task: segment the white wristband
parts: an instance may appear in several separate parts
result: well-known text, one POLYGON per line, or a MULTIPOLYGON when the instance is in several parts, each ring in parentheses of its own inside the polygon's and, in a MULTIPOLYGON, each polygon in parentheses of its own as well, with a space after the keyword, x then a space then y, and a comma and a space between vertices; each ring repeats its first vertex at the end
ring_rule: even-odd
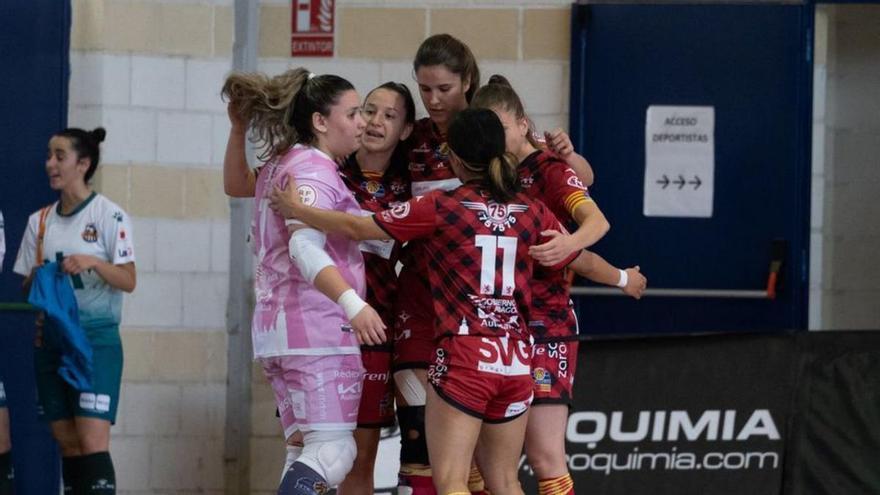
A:
POLYGON ((624 270, 619 269, 619 279, 616 285, 620 288, 625 288, 628 282, 628 275, 626 271, 624 270))
POLYGON ((341 306, 350 322, 363 308, 367 306, 366 302, 360 298, 354 289, 348 289, 340 295, 336 302, 341 306))

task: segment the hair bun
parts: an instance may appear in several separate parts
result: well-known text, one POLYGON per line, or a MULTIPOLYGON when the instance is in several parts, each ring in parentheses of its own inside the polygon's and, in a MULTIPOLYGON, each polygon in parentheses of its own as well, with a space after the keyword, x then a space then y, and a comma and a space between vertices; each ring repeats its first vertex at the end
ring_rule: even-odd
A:
POLYGON ((106 136, 106 130, 102 127, 98 127, 90 132, 91 137, 94 139, 95 143, 100 143, 104 141, 106 136))
POLYGON ((489 79, 487 83, 489 85, 498 85, 508 87, 512 87, 510 83, 506 77, 502 75, 498 74, 493 74, 489 79))

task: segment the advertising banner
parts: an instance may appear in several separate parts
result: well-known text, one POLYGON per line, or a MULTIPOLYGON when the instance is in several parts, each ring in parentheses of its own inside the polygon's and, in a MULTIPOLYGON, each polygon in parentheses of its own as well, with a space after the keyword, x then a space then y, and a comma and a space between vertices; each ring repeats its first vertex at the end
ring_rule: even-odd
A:
POLYGON ((798 380, 798 395, 793 407, 792 426, 788 442, 783 494, 794 495, 808 493, 813 495, 862 494, 880 494, 880 331, 836 332, 812 332, 798 337, 801 368, 798 380))
MULTIPOLYGON (((776 495, 780 493, 789 416, 795 393, 795 347, 790 336, 744 336, 739 335, 611 341, 583 342, 576 371, 575 404, 571 409, 566 432, 568 463, 578 493, 625 494, 642 493, 679 495, 688 494, 722 494, 776 495)), ((525 493, 537 493, 535 476, 523 457, 520 474, 525 493)))

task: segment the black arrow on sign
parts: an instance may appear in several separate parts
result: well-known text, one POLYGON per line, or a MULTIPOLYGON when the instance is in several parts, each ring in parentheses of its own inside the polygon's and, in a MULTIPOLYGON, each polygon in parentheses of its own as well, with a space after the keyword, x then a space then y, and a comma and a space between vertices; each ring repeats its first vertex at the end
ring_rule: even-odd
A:
POLYGON ((698 189, 702 183, 700 179, 696 174, 693 181, 689 181, 688 184, 693 184, 694 186, 694 190, 698 189))
POLYGON ((664 173, 663 178, 663 180, 657 180, 656 183, 661 184, 662 184, 662 189, 666 189, 668 186, 670 182, 667 176, 664 173))
POLYGON ((681 190, 684 186, 687 183, 682 175, 678 175, 678 180, 671 182, 674 184, 679 185, 678 189, 681 190))

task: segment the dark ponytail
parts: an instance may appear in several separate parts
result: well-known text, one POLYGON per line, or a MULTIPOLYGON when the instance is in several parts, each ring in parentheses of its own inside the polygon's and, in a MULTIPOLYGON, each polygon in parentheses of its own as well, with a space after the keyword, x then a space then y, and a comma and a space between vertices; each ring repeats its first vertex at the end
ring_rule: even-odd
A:
POLYGON ((466 109, 456 115, 450 125, 447 137, 449 147, 461 161, 461 166, 474 175, 477 182, 487 190, 496 202, 503 203, 510 201, 519 190, 519 181, 515 156, 505 152, 505 134, 501 122, 493 111, 486 109, 466 109))
POLYGON ((103 127, 99 127, 91 131, 86 131, 80 128, 66 128, 53 135, 69 139, 78 159, 89 158, 90 162, 89 167, 84 177, 84 181, 88 183, 95 173, 100 161, 100 144, 106 139, 106 131, 103 127))

